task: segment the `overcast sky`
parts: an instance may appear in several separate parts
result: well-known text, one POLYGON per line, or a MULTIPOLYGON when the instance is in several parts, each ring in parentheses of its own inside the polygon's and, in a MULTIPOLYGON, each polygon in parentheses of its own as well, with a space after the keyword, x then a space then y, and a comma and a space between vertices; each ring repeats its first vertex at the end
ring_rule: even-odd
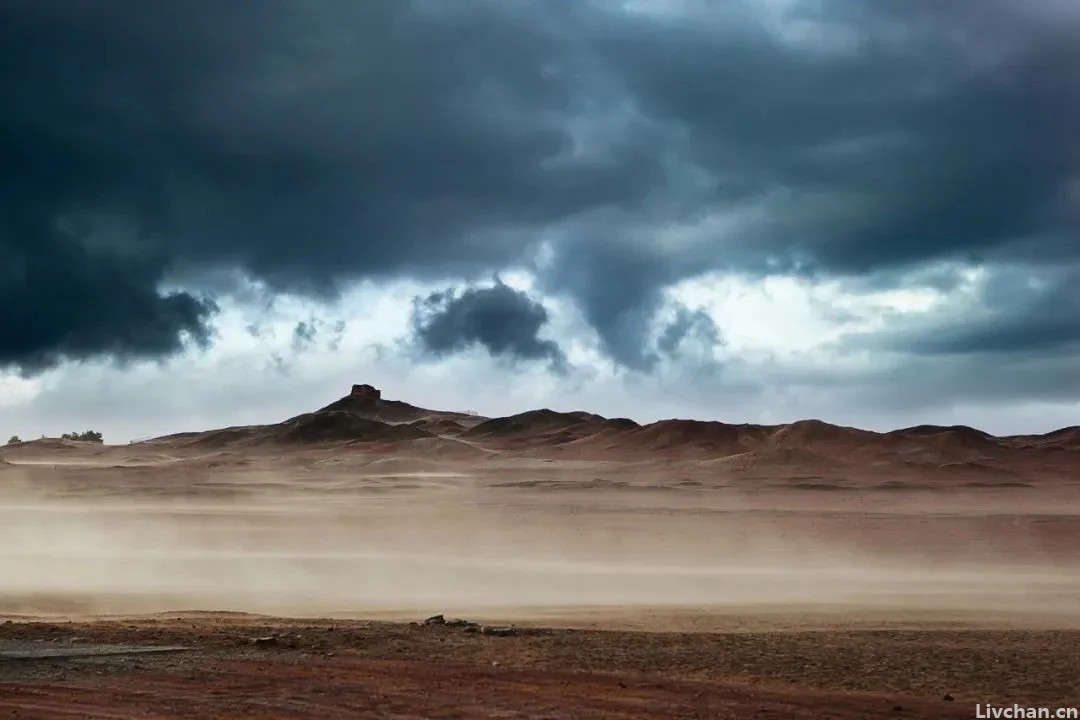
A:
POLYGON ((114 443, 168 432, 279 420, 328 403, 362 381, 416 404, 496 415, 544 406, 652 421, 669 416, 774 423, 810 417, 883 430, 920 423, 969 424, 998 433, 1040 432, 1080 422, 1080 7, 1074 0, 519 0, 316 0, 6 1, 0 9, 0 432, 29 437, 95 427, 114 443))

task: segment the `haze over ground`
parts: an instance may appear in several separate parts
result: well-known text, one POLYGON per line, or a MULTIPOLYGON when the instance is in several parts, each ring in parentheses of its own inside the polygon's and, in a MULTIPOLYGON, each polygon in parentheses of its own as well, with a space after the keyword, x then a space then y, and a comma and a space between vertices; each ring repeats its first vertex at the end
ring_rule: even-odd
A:
POLYGON ((629 419, 538 410, 499 419, 430 409, 383 397, 371 385, 355 385, 346 397, 279 423, 182 433, 125 446, 63 440, 39 440, 0 447, 0 571, 9 578, 0 597, 0 614, 164 612, 178 608, 263 612, 289 616, 390 614, 395 617, 447 609, 530 618, 596 613, 609 624, 653 609, 653 624, 666 614, 690 612, 698 626, 716 612, 774 612, 793 607, 888 616, 896 623, 914 611, 947 617, 1071 627, 1080 624, 1076 476, 1080 463, 1079 429, 1001 439, 967 427, 922 426, 884 434, 814 422, 769 426, 676 420, 641 426, 629 419))

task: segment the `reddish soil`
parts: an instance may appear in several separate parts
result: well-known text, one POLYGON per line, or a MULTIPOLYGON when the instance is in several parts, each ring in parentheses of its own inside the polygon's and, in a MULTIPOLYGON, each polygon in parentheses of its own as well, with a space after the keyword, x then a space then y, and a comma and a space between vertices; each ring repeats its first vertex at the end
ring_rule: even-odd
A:
POLYGON ((165 655, 91 657, 74 660, 0 660, 0 718, 639 718, 964 718, 973 716, 974 703, 1023 701, 1065 704, 1077 671, 1077 633, 1014 631, 923 632, 649 633, 526 629, 511 637, 493 637, 454 628, 350 621, 298 621, 198 614, 174 618, 52 624, 23 622, 0 626, 0 643, 42 648, 78 645, 90 652, 96 643, 183 644, 188 652, 165 655), (272 645, 256 647, 252 638, 276 634, 272 645), (939 689, 947 682, 956 699, 949 701, 939 689))
POLYGON ((0 717, 37 718, 309 718, 316 720, 375 718, 639 718, 683 720, 691 718, 866 718, 870 717, 971 718, 971 708, 885 696, 862 696, 767 690, 719 683, 681 682, 596 674, 503 670, 470 666, 447 666, 416 662, 322 659, 300 661, 252 660, 214 662, 183 674, 136 673, 83 678, 61 683, 18 683, 1 685, 0 717))

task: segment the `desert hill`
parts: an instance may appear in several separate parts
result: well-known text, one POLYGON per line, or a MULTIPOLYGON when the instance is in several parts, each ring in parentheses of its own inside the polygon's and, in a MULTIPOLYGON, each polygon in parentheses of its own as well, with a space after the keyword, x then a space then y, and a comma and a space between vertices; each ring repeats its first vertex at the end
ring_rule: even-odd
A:
MULTIPOLYGON (((349 394, 317 410, 276 423, 176 434, 134 444, 149 452, 232 453, 248 450, 282 454, 339 449, 380 457, 445 462, 518 458, 546 462, 561 460, 676 465, 704 472, 732 473, 746 477, 872 477, 910 479, 944 478, 968 482, 999 481, 1024 482, 1036 477, 1073 478, 1080 469, 1080 427, 1069 427, 1041 435, 998 437, 972 427, 922 425, 883 433, 809 420, 777 425, 741 424, 672 418, 644 425, 625 418, 608 418, 586 411, 532 410, 505 417, 489 418, 467 413, 431 409, 385 398, 371 385, 354 385, 349 394)), ((33 454, 34 441, 17 448, 0 449, 0 457, 33 454)), ((57 441, 37 441, 56 451, 57 441)))
POLYGON ((1013 448, 1054 448, 1064 450, 1075 450, 1080 449, 1080 426, 1071 426, 1040 435, 1029 435, 1011 436, 997 439, 1001 443, 1013 448))
POLYGON ((369 385, 354 385, 349 394, 313 413, 320 414, 335 412, 342 412, 352 416, 392 424, 407 423, 421 421, 451 421, 463 426, 469 426, 485 419, 464 413, 447 411, 438 411, 421 408, 402 401, 386 400, 381 397, 381 391, 369 385))

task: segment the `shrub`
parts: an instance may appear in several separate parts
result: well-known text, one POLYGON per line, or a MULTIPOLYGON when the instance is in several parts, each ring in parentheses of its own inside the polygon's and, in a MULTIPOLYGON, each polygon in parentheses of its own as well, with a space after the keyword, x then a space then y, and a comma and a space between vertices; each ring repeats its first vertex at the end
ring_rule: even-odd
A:
POLYGON ((70 433, 64 433, 61 437, 61 439, 66 440, 78 441, 95 442, 99 443, 103 442, 103 437, 101 433, 93 430, 88 430, 81 433, 74 432, 70 433))

